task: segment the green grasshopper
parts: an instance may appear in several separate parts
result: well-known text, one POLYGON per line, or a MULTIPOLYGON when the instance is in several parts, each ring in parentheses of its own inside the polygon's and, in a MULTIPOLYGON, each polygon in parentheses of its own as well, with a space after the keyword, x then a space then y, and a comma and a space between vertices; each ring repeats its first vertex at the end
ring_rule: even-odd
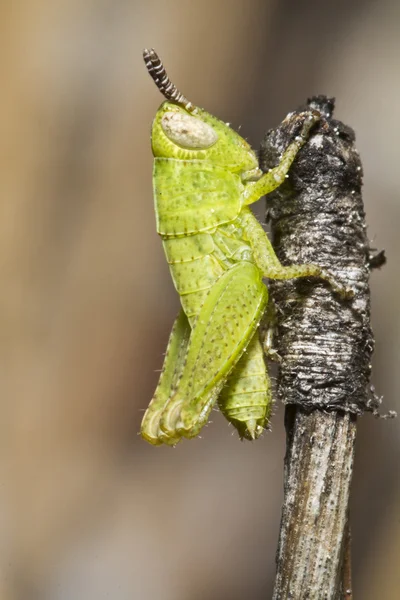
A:
POLYGON ((310 276, 325 280, 344 298, 353 294, 321 267, 313 264, 283 266, 279 261, 263 229, 250 210, 249 205, 276 189, 284 180, 297 153, 307 140, 310 130, 321 117, 317 111, 306 111, 300 115, 301 131, 281 156, 278 166, 263 174, 259 168, 256 155, 247 142, 226 124, 189 102, 170 81, 156 52, 152 49, 143 51, 146 67, 166 100, 157 111, 152 128, 152 147, 154 158, 153 180, 157 231, 161 237, 174 284, 180 296, 182 309, 172 329, 158 386, 142 421, 141 434, 149 443, 174 445, 182 439, 196 437, 206 423, 210 412, 217 400, 221 411, 238 431, 240 437, 252 440, 259 437, 268 423, 271 409, 271 387, 266 368, 258 328, 267 307, 268 293, 262 278, 283 280, 310 276))

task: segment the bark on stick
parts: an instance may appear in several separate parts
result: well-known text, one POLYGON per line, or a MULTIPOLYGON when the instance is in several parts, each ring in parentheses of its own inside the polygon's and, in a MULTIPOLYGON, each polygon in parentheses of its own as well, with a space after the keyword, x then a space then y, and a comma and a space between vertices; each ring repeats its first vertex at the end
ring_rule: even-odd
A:
MULTIPOLYGON (((370 295, 369 290, 370 256, 361 191, 362 169, 352 130, 332 117, 334 101, 323 96, 310 99, 308 107, 321 111, 323 117, 293 165, 287 182, 267 199, 275 250, 283 264, 314 262, 330 270, 340 281, 356 290, 354 299, 344 302, 322 282, 301 280, 269 283, 278 311, 276 346, 281 359, 277 384, 277 395, 286 405, 287 450, 285 460, 284 502, 277 555, 277 572, 273 599, 325 599, 350 598, 348 508, 355 447, 357 416, 368 410, 376 412, 379 402, 369 392, 370 361, 374 343, 370 323, 370 295)), ((268 133, 261 148, 261 163, 264 171, 274 165, 296 131, 296 113, 292 113, 279 128, 268 133)))

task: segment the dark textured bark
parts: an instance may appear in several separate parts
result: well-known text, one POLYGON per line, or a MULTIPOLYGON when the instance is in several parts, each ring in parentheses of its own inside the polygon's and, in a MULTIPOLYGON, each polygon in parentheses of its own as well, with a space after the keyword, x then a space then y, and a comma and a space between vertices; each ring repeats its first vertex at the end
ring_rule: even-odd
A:
MULTIPOLYGON (((287 452, 285 459, 285 494, 277 556, 277 574, 274 593, 274 599, 333 599, 351 597, 348 505, 353 466, 356 432, 356 416, 367 410, 376 411, 379 403, 375 397, 369 399, 368 388, 373 340, 370 324, 369 265, 370 257, 361 192, 362 170, 352 130, 332 118, 333 101, 319 96, 308 103, 324 115, 293 165, 287 182, 268 198, 274 246, 282 264, 313 262, 327 268, 341 281, 355 290, 355 298, 346 302, 332 292, 326 284, 316 281, 269 282, 278 310, 276 345, 281 358, 276 394, 286 405, 287 452)), ((292 113, 279 128, 268 133, 261 149, 261 163, 264 170, 272 166, 296 132, 296 113, 292 113)))
MULTIPOLYGON (((269 282, 280 315, 277 338, 282 360, 277 394, 287 404, 295 404, 307 409, 317 408, 340 409, 358 414, 377 407, 374 399, 368 401, 366 393, 370 371, 370 360, 373 348, 373 340, 370 324, 369 265, 370 251, 366 233, 365 217, 361 193, 362 169, 358 153, 354 146, 354 134, 351 129, 328 117, 333 110, 333 104, 325 99, 317 99, 312 104, 327 115, 314 130, 309 141, 301 151, 292 168, 287 182, 268 198, 274 246, 279 257, 284 264, 313 262, 326 267, 341 281, 355 290, 355 298, 350 301, 343 301, 329 289, 328 285, 316 281, 294 280, 287 282, 269 282)), ((271 147, 282 153, 296 130, 295 112, 277 129, 268 134, 262 149, 262 165, 265 169, 271 162, 271 147)))

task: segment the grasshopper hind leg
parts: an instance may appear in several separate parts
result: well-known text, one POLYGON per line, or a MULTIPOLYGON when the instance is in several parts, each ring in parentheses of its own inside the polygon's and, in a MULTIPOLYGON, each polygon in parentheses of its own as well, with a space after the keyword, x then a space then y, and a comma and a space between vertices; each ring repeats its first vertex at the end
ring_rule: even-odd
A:
POLYGON ((262 316, 267 302, 267 291, 254 264, 244 261, 225 272, 212 287, 202 307, 192 330, 182 373, 160 420, 160 429, 169 437, 179 436, 191 438, 196 436, 207 421, 207 417, 218 397, 230 373, 234 369, 244 350, 252 338, 262 316))
POLYGON ((190 335, 191 331, 188 319, 182 309, 174 324, 171 332, 167 348, 163 367, 157 387, 152 400, 144 415, 141 426, 141 434, 144 439, 153 445, 159 445, 163 443, 170 445, 176 445, 182 437, 177 434, 166 435, 160 429, 160 420, 167 404, 176 385, 183 367, 190 335))

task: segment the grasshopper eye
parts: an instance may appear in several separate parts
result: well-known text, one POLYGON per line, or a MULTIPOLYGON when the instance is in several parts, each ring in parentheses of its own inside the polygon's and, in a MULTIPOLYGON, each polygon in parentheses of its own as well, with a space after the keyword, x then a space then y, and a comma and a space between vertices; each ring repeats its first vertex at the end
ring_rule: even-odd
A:
POLYGON ((169 139, 176 144, 184 148, 191 149, 206 149, 216 143, 218 136, 211 126, 197 118, 186 114, 174 112, 166 112, 161 120, 161 125, 164 132, 169 139))

